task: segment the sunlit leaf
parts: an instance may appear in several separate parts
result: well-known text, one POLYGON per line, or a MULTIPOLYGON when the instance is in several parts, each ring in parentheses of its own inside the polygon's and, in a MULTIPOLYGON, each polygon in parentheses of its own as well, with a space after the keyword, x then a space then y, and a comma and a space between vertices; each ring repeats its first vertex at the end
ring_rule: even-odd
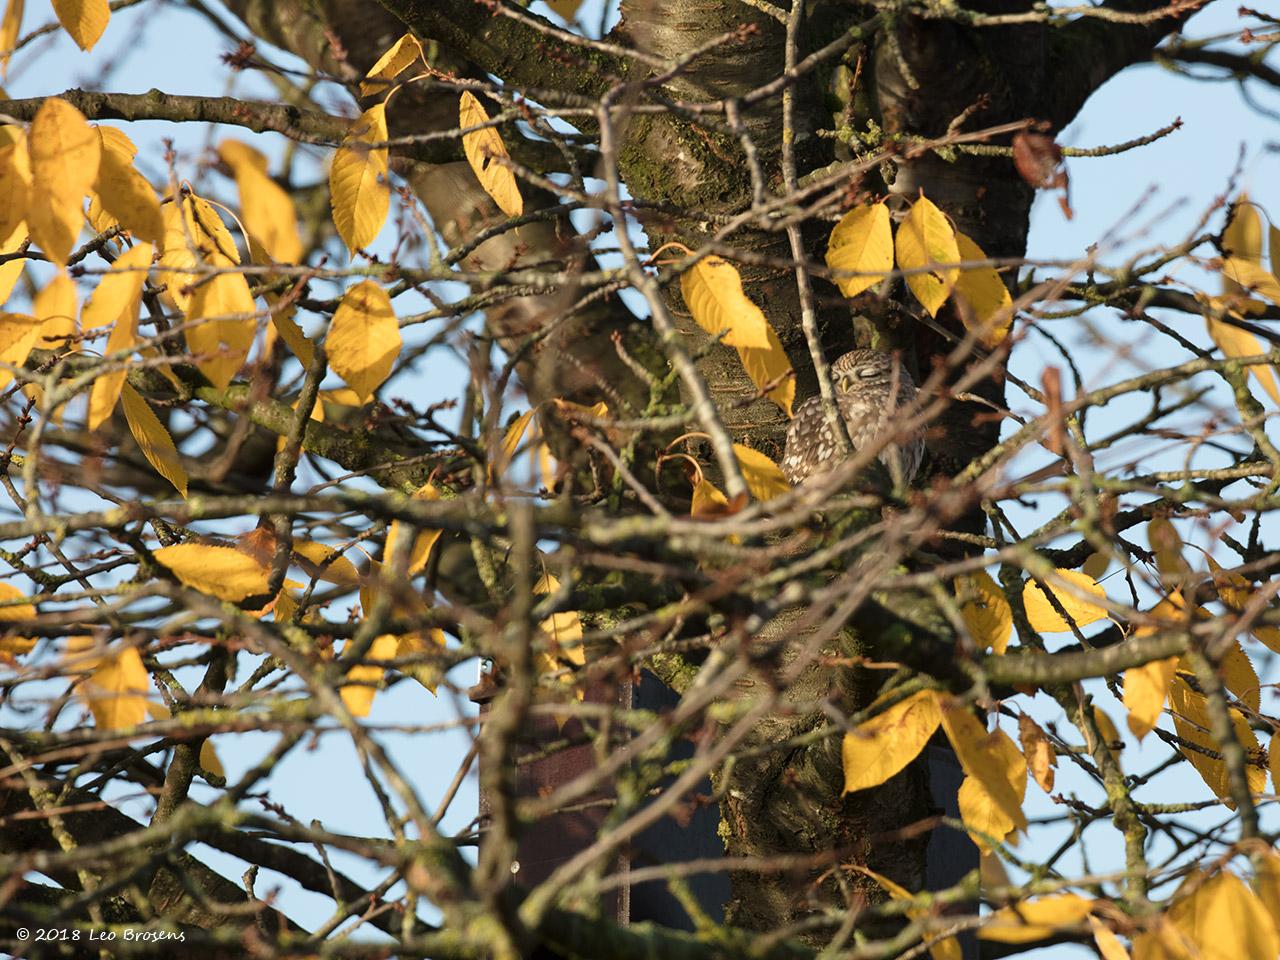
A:
POLYGON ((739 273, 733 265, 719 257, 708 255, 681 274, 680 281, 682 296, 694 319, 712 337, 724 333, 722 341, 725 345, 763 350, 769 349, 768 331, 769 325, 761 310, 745 294, 739 273))
MULTIPOLYGON (((423 529, 418 533, 410 552, 406 574, 411 578, 425 568, 429 560, 432 548, 443 532, 437 529, 423 529)), ((396 519, 390 526, 387 537, 384 554, 384 562, 389 562, 396 552, 399 539, 412 531, 412 525, 396 519)), ((440 498, 439 490, 430 481, 420 487, 413 495, 413 500, 424 501, 434 501, 440 498)))
MULTIPOLYGON (((997 800, 982 779, 969 774, 962 783, 958 795, 958 803, 963 823, 973 831, 970 836, 981 850, 988 850, 988 844, 983 835, 1001 840, 1020 825, 1005 810, 1003 805, 1007 797, 997 800)), ((987 735, 987 747, 990 763, 1000 766, 1004 782, 1020 804, 1025 797, 1027 774, 1027 762, 1008 735, 998 727, 987 735)))
POLYGON ((293 551, 298 558, 304 571, 310 576, 342 586, 353 587, 359 585, 360 577, 354 565, 344 556, 333 548, 316 542, 294 541, 293 551))
POLYGON ((932 691, 919 691, 845 733, 842 743, 842 758, 845 793, 866 789, 883 783, 907 766, 922 751, 942 720, 936 697, 932 691))
MULTIPOLYGON (((1177 902, 1169 911, 1169 919, 1198 949, 1199 960, 1252 960, 1280 956, 1280 936, 1277 932, 1276 919, 1269 914, 1261 899, 1238 877, 1225 869, 1198 884, 1190 896, 1177 902)), ((1200 878, 1194 875, 1184 882, 1189 886, 1200 878)))
POLYGON ((1012 612, 1008 601, 1000 587, 987 572, 980 570, 974 573, 956 578, 955 591, 957 599, 961 600, 961 615, 972 638, 980 649, 990 648, 997 654, 1004 654, 1011 636, 1012 628, 1012 612))
POLYGON ((109 418, 119 397, 128 372, 123 356, 137 344, 137 327, 143 287, 152 256, 151 246, 141 244, 130 249, 120 256, 92 293, 82 309, 81 322, 84 329, 91 330, 110 324, 111 328, 103 353, 115 367, 97 375, 91 388, 86 426, 92 432, 109 418))
MULTIPOLYGON (((1169 702, 1173 713, 1174 726, 1178 737, 1192 745, 1218 753, 1222 749, 1210 732, 1212 726, 1205 697, 1195 691, 1179 676, 1175 676, 1170 688, 1169 702)), ((1181 751, 1212 791, 1230 807, 1234 808, 1225 761, 1189 747, 1181 751)), ((1229 712, 1237 741, 1243 746, 1247 754, 1256 755, 1260 746, 1246 719, 1238 710, 1230 708, 1229 712)), ((1261 793, 1266 789, 1266 771, 1250 762, 1245 769, 1250 792, 1261 793)))
POLYGON ((959 270, 956 265, 961 259, 954 229, 944 214, 923 195, 913 203, 910 211, 897 229, 895 249, 898 268, 906 272, 905 283, 930 316, 935 316, 952 291, 959 277, 959 270))
POLYGON ((993 736, 989 734, 967 705, 945 701, 941 705, 941 724, 966 775, 979 781, 992 802, 1012 825, 1012 829, 1025 830, 1027 822, 1021 808, 1021 797, 1011 785, 1007 759, 997 754, 993 748, 993 736))
POLYGON ((20 225, 24 226, 32 196, 32 174, 28 154, 26 134, 21 128, 7 126, 2 129, 15 131, 15 142, 0 147, 0 236, 9 237, 20 225))
POLYGON ((177 579, 186 586, 222 600, 235 602, 267 593, 269 570, 250 555, 231 547, 193 543, 185 543, 158 549, 153 554, 156 560, 170 570, 177 579))
POLYGON ((196 365, 216 388, 225 389, 244 364, 257 330, 256 307, 245 276, 239 273, 220 272, 194 287, 187 310, 187 326, 184 334, 189 348, 196 359, 196 365))
POLYGON ((160 475, 168 479, 184 498, 187 494, 188 478, 170 434, 143 398, 126 382, 122 388, 121 405, 131 432, 144 456, 160 475))
MULTIPOLYGON (((930 953, 933 960, 961 960, 962 954, 959 942, 953 937, 935 939, 928 943, 930 953)), ((913 895, 903 887, 888 878, 865 867, 858 867, 859 871, 871 878, 894 900, 909 901, 914 899, 913 895)), ((906 911, 909 919, 918 920, 928 915, 929 911, 925 908, 917 908, 906 911)))
POLYGON ((34 240, 55 264, 65 265, 84 221, 82 202, 96 181, 102 147, 98 133, 75 107, 58 97, 45 98, 30 126, 27 143, 33 187, 27 210, 27 221, 34 240))
POLYGON ((61 25, 79 47, 86 52, 92 49, 103 34, 110 18, 110 8, 108 0, 52 0, 54 11, 61 25))
POLYGON ((261 242, 269 256, 277 263, 294 264, 301 260, 303 249, 297 226, 298 215, 293 201, 287 192, 267 174, 265 157, 247 144, 233 140, 224 140, 219 147, 219 156, 233 171, 240 199, 240 210, 245 227, 255 240, 261 242))
POLYGON ((388 182, 388 150, 384 147, 371 147, 370 144, 383 143, 388 139, 385 104, 379 103, 365 111, 355 123, 334 156, 330 170, 329 181, 333 219, 340 236, 352 254, 368 246, 377 236, 386 220, 390 205, 390 188, 388 182))
MULTIPOLYGON (((1062 569, 1056 569, 1048 584, 1054 597, 1070 617, 1076 627, 1083 627, 1107 617, 1106 609, 1088 600, 1087 596, 1106 597, 1103 588, 1082 572, 1062 569), (1068 586, 1060 585, 1057 580, 1065 581, 1068 586)), ((1023 600, 1030 627, 1039 632, 1060 632, 1070 630, 1072 626, 1054 607, 1043 589, 1034 581, 1029 581, 1024 589, 1023 600)))
MULTIPOLYGON (((523 201, 516 178, 511 169, 497 161, 509 157, 499 133, 492 126, 462 134, 464 155, 484 190, 508 217, 520 217, 524 211, 523 201)), ((459 128, 464 130, 488 123, 489 118, 479 100, 469 91, 462 91, 459 105, 459 128)))
POLYGON ((1100 920, 1096 917, 1091 915, 1088 920, 1094 939, 1095 944, 1102 960, 1130 960, 1128 952, 1116 935, 1100 920))
POLYGON ((7 0, 2 18, 0 18, 0 73, 7 74, 9 60, 15 48, 20 32, 24 8, 24 0, 7 0))
POLYGON ((421 45, 411 33, 405 33, 379 58, 366 74, 366 79, 360 83, 361 96, 371 96, 382 92, 389 88, 390 82, 417 60, 423 56, 421 45))
POLYGON ((1019 741, 1031 776, 1047 794, 1053 790, 1057 762, 1054 748, 1046 733, 1028 714, 1023 713, 1019 715, 1019 741))
POLYGON ((347 291, 334 315, 325 340, 325 347, 331 369, 345 380, 362 402, 366 402, 391 373, 403 345, 398 323, 388 294, 375 280, 364 280, 347 291))
MULTIPOLYGON (((976 333, 980 342, 990 348, 1005 338, 1013 320, 1012 299, 999 273, 991 265, 962 268, 955 283, 954 294, 962 306, 960 314, 966 328, 976 333)), ((967 235, 957 232, 956 237, 958 251, 962 261, 973 262, 988 259, 983 250, 967 235)))
POLYGON ((759 501, 764 502, 788 492, 790 486, 779 466, 762 453, 742 444, 734 443, 733 448, 747 486, 754 498, 759 501))
MULTIPOLYGON (((349 668, 346 675, 347 683, 339 688, 340 698, 354 717, 368 717, 375 694, 383 682, 385 671, 383 667, 370 664, 356 664, 349 668)), ((400 639, 391 633, 377 636, 363 659, 375 661, 388 661, 396 658, 400 639)))
POLYGON ((1162 712, 1179 658, 1175 656, 1151 662, 1126 670, 1124 676, 1124 703, 1128 713, 1127 723, 1132 733, 1141 741, 1155 726, 1162 712))
POLYGON ((833 229, 829 239, 826 260, 827 265, 834 273, 863 274, 859 276, 835 276, 834 281, 845 297, 853 297, 878 284, 892 271, 894 254, 889 212, 886 204, 882 202, 853 208, 845 214, 833 229))
POLYGON ((1092 911, 1094 902, 1074 894, 1068 893, 1050 896, 1005 907, 992 913, 978 930, 978 937, 984 940, 1007 943, 1028 943, 1046 938, 1061 929, 1075 927, 1084 921, 1092 911))
POLYGON ((151 682, 136 647, 125 645, 109 648, 101 656, 84 656, 96 647, 92 637, 69 637, 66 647, 70 667, 77 671, 89 671, 89 676, 77 686, 76 691, 86 702, 99 729, 110 730, 133 727, 145 722, 148 711, 147 693, 151 682))
POLYGON ((101 159, 94 188, 95 199, 90 208, 90 220, 95 230, 103 233, 115 222, 139 239, 152 243, 162 242, 165 228, 159 201, 151 185, 132 165, 136 148, 124 133, 114 128, 98 126, 96 130, 101 140, 101 159), (95 210, 95 205, 108 216, 104 219, 95 210))
POLYGON ((42 320, 27 315, 10 313, 0 313, 0 389, 7 385, 15 378, 11 367, 19 367, 23 365, 31 351, 36 345, 42 326, 42 320))
POLYGON ((753 383, 758 389, 763 389, 769 384, 773 384, 765 395, 780 407, 788 417, 792 417, 796 386, 791 363, 776 333, 771 325, 766 324, 766 334, 767 346, 763 349, 744 347, 737 348, 740 360, 753 383))

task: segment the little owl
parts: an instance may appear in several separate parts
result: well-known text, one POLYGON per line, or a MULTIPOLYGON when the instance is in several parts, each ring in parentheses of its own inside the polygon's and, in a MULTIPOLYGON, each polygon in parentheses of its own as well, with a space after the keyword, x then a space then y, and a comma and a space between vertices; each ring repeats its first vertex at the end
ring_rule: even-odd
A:
MULTIPOLYGON (((843 354, 831 367, 837 405, 854 448, 860 448, 893 429, 894 413, 914 400, 916 388, 911 377, 892 356, 878 350, 860 349, 843 354), (896 398, 890 394, 895 383, 897 387, 896 398)), ((838 443, 823 412, 821 397, 812 397, 800 405, 788 427, 781 469, 789 482, 795 486, 812 476, 832 471, 837 465, 838 443)), ((903 484, 910 484, 920 465, 924 449, 923 436, 918 431, 904 441, 885 446, 878 456, 896 482, 900 474, 903 484)))

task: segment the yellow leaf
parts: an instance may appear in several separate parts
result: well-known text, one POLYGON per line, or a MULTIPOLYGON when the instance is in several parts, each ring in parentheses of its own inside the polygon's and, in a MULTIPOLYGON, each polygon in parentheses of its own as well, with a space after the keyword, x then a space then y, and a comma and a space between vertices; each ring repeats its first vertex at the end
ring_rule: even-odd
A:
POLYGON ((335 313, 324 342, 331 369, 345 380, 362 402, 367 402, 392 371, 402 345, 398 323, 388 293, 375 281, 368 278, 347 291, 335 313))
POLYGON ((495 473, 499 476, 503 475, 513 460, 521 442, 532 420, 536 409, 530 409, 514 420, 507 428, 503 437, 496 461, 490 465, 489 476, 491 481, 495 473))
MULTIPOLYGON (((1210 337, 1226 357, 1253 356, 1270 352, 1258 337, 1252 333, 1206 315, 1206 324, 1210 337)), ((1280 383, 1277 379, 1274 367, 1267 364, 1250 365, 1249 371, 1258 381, 1276 404, 1280 406, 1280 383)))
MULTIPOLYGON (((1065 581, 1068 587, 1050 582, 1052 594, 1078 628, 1106 618, 1106 610, 1079 595, 1105 597, 1103 588, 1082 572, 1056 569, 1052 579, 1065 581)), ((1045 592, 1036 581, 1028 581, 1023 594, 1024 607, 1031 627, 1038 632, 1060 632, 1070 630, 1072 625, 1063 618, 1053 606, 1045 592)))
POLYGON ((1027 822, 1021 808, 1021 797, 1011 784, 1008 757, 998 756, 993 748, 993 739, 966 705, 947 701, 942 703, 941 723, 965 773, 979 781, 994 805, 1012 825, 1012 829, 1026 830, 1027 822))
POLYGON ((290 195, 267 174, 265 157, 248 145, 228 139, 219 146, 219 156, 234 172, 240 199, 242 219, 248 232, 261 243, 272 260, 278 263, 295 264, 301 259, 303 251, 302 242, 297 229, 297 212, 290 195))
POLYGON ((1280 229, 1273 225, 1269 225, 1268 230, 1270 257, 1269 256, 1272 275, 1280 280, 1280 229))
POLYGON ((149 678, 137 649, 131 646, 125 646, 98 659, 90 675, 77 689, 92 712, 97 728, 105 730, 129 728, 143 723, 146 719, 149 678))
POLYGON ((1008 601, 1000 587, 987 572, 980 570, 972 574, 956 578, 955 591, 957 599, 962 601, 961 614, 971 636, 980 649, 990 648, 998 655, 1005 654, 1012 631, 1012 613, 1008 601))
MULTIPOLYGON (((437 529, 424 529, 419 532, 410 551, 408 566, 406 573, 411 578, 425 568, 429 560, 432 548, 443 532, 437 529)), ((384 553, 384 562, 389 562, 396 550, 399 538, 408 534, 412 528, 409 524, 396 520, 389 527, 384 553)), ((413 495, 413 500, 424 501, 434 501, 439 499, 439 492, 435 486, 429 482, 419 488, 413 495)))
MULTIPOLYGON (((1273 792, 1277 792, 1276 784, 1280 784, 1280 737, 1273 732, 1268 745, 1268 765, 1273 787, 1273 792)), ((1275 915, 1280 917, 1280 912, 1275 915)))
POLYGON ((1280 304, 1280 281, 1257 262, 1249 259, 1232 257, 1224 261, 1222 268, 1223 276, 1249 292, 1258 294, 1280 304))
POLYGON ((225 770, 217 754, 211 738, 206 738, 202 744, 199 754, 199 764, 206 771, 219 777, 225 777, 225 770))
POLYGON ((25 133, 19 128, 6 126, 2 129, 15 131, 16 142, 0 147, 0 236, 9 237, 16 228, 25 224, 33 187, 25 133))
MULTIPOLYGON (((933 940, 929 945, 929 950, 933 960, 961 960, 962 954, 958 940, 953 937, 933 940)), ((857 869, 871 878, 886 891, 893 900, 906 901, 914 899, 911 893, 895 882, 865 867, 858 867, 857 869)), ((921 908, 907 910, 908 919, 916 920, 928 916, 929 910, 921 908)))
MULTIPOLYGON (((462 135, 464 155, 484 190, 508 217, 520 217, 523 213, 523 201, 514 173, 508 168, 495 160, 509 157, 498 131, 490 127, 468 133, 462 135)), ((489 119, 479 100, 468 91, 462 91, 459 105, 459 128, 466 129, 488 123, 489 119)))
POLYGON ((768 349, 768 323, 762 312, 745 294, 738 271, 733 265, 717 256, 707 256, 681 274, 680 281, 682 296, 694 319, 711 337, 724 333, 722 341, 725 345, 743 348, 768 349))
MULTIPOLYGON (((1169 698, 1176 732, 1179 737, 1192 745, 1216 752, 1220 752, 1220 746, 1210 733, 1211 725, 1205 697, 1193 690, 1181 677, 1175 676, 1170 688, 1169 698)), ((1216 796, 1223 800, 1232 808, 1226 765, 1223 761, 1191 748, 1180 749, 1216 796)), ((1238 710, 1229 709, 1233 730, 1238 741, 1249 755, 1256 755, 1260 746, 1246 719, 1238 710)), ((1266 789, 1266 771, 1251 763, 1245 768, 1250 792, 1261 793, 1266 789)))
POLYGON ((99 136, 75 107, 58 97, 48 97, 44 102, 31 123, 27 143, 33 187, 26 218, 34 240, 55 263, 65 266, 83 223, 82 203, 97 178, 101 149, 99 136))
POLYGON ((1024 713, 1019 715, 1019 739, 1030 773, 1039 786, 1047 793, 1052 792, 1055 776, 1056 754, 1052 744, 1042 728, 1028 715, 1024 713))
POLYGON ((94 203, 90 208, 90 220, 96 230, 103 232, 116 222, 136 237, 150 243, 159 243, 163 239, 165 226, 158 198, 152 186, 133 166, 133 157, 136 153, 136 148, 125 134, 117 129, 100 126, 96 128, 101 141, 101 160, 94 188, 96 203, 109 217, 95 217, 94 203))
POLYGON ((1257 210, 1250 201, 1246 193, 1242 193, 1232 205, 1229 215, 1229 221, 1223 233, 1223 252, 1228 257, 1236 257, 1261 263, 1262 238, 1261 219, 1257 210))
MULTIPOLYGON (((23 271, 26 262, 25 258, 20 257, 12 259, 0 264, 0 305, 7 301, 23 271)), ((11 254, 16 252, 26 240, 27 234, 25 222, 20 224, 0 244, 0 254, 11 254)))
POLYGON ((188 478, 170 434, 146 402, 129 384, 125 382, 122 389, 121 404, 131 432, 144 456, 160 475, 168 479, 183 497, 187 496, 188 478))
POLYGON ((774 383, 766 395, 781 408, 788 417, 792 416, 795 393, 795 378, 791 375, 792 365, 776 333, 771 325, 766 324, 767 347, 763 349, 744 347, 737 348, 740 359, 748 375, 757 388, 763 389, 766 384, 774 383))
POLYGON ((354 565, 344 556, 333 548, 314 542, 300 542, 294 541, 293 551, 300 560, 302 569, 310 576, 341 586, 353 587, 359 585, 360 577, 354 565))
POLYGON ((856 207, 843 216, 830 235, 826 257, 827 266, 837 274, 862 274, 858 276, 835 276, 834 281, 844 296, 851 298, 879 283, 893 270, 893 241, 887 204, 881 203, 856 207))
POLYGON ((98 375, 93 384, 88 405, 87 428, 92 432, 110 417, 127 376, 126 358, 116 356, 131 350, 137 342, 137 325, 141 301, 141 293, 152 254, 151 245, 138 245, 127 251, 115 262, 85 303, 81 317, 83 327, 90 330, 112 324, 103 355, 116 358, 110 361, 115 367, 98 375))
POLYGON ((20 31, 24 8, 24 0, 7 0, 3 16, 0 20, 0 72, 7 74, 9 60, 14 50, 20 31))
POLYGON ((747 486, 754 498, 759 501, 764 502, 788 492, 791 488, 779 466, 762 453, 742 444, 734 443, 733 448, 747 486))
POLYGON ((61 347, 76 334, 77 296, 75 284, 65 272, 59 271, 53 278, 33 299, 33 313, 41 323, 37 346, 43 349, 61 347))
POLYGON ((1139 742, 1154 728, 1162 712, 1169 688, 1174 676, 1179 657, 1175 656, 1130 668, 1124 673, 1124 703, 1128 713, 1128 726, 1139 742))
MULTIPOLYGON (((36 607, 30 603, 13 603, 12 601, 25 599, 26 595, 19 589, 11 584, 0 582, 0 601, 5 601, 0 607, 0 624, 6 622, 35 620, 37 616, 36 607)), ((7 630, 0 630, 0 662, 5 662, 6 655, 11 654, 21 655, 29 652, 35 645, 34 639, 9 634, 7 630)))
POLYGON ((250 555, 231 547, 193 543, 186 543, 157 549, 153 555, 157 561, 170 570, 177 579, 186 586, 222 600, 235 602, 267 594, 269 570, 250 555))
MULTIPOLYGON (((578 613, 574 611, 554 613, 540 623, 540 628, 550 636, 553 647, 560 657, 579 666, 585 665, 585 651, 582 644, 583 630, 578 613)), ((533 593, 540 595, 551 595, 560 589, 559 580, 545 571, 533 587, 533 593)))
POLYGON ((560 17, 567 22, 572 22, 575 16, 577 11, 582 4, 583 0, 546 0, 548 7, 560 17))
POLYGON ((1176 583, 1190 573, 1190 568, 1183 556, 1183 543, 1176 529, 1167 517, 1157 517, 1148 522, 1147 535, 1148 542, 1155 556, 1158 569, 1165 580, 1176 583))
POLYGON ((729 502, 725 494, 712 483, 704 477, 699 477, 695 483, 692 491, 690 516, 721 516, 728 512, 729 502))
POLYGON ((371 148, 370 144, 384 142, 388 139, 385 104, 377 104, 363 113, 334 155, 329 177, 333 220, 340 236, 352 254, 370 244, 380 232, 389 212, 390 192, 388 181, 388 151, 386 147, 371 148))
MULTIPOLYGON (((981 850, 988 850, 988 845, 981 834, 1002 840, 1018 826, 979 778, 969 775, 963 781, 958 793, 958 803, 963 823, 974 831, 971 837, 981 850)), ((1027 774, 1027 762, 1010 737, 998 727, 987 735, 987 750, 993 763, 999 765, 1003 774, 1003 783, 1007 785, 1017 799, 1019 806, 1025 797, 1027 774)))
POLYGON ((1130 960, 1128 952, 1118 938, 1102 921, 1092 915, 1087 918, 1093 934, 1095 944, 1102 960, 1130 960))
POLYGON ((1227 688, 1250 710, 1257 712, 1260 708, 1260 684, 1258 676, 1249 659, 1238 642, 1233 642, 1226 648, 1218 665, 1227 688))
POLYGON ((421 45, 411 33, 406 33, 397 40, 379 59, 370 69, 360 86, 362 96, 369 96, 383 92, 390 86, 390 82, 423 55, 421 45))
POLYGON ((930 201, 922 195, 914 204, 897 231, 895 248, 898 267, 906 273, 905 280, 908 287, 930 316, 935 316, 952 291, 959 276, 959 269, 955 266, 961 258, 954 230, 944 214, 930 201), (940 263, 952 266, 941 267, 940 263))
POLYGON ((919 691, 844 734, 842 745, 842 758, 845 793, 866 789, 883 783, 907 766, 922 751, 942 720, 936 697, 931 691, 919 691))
POLYGON ((1095 902, 1069 893, 1051 896, 1002 908, 992 913, 978 932, 979 939, 1014 944, 1031 942, 1049 937, 1057 930, 1078 925, 1091 913, 1095 902))
POLYGON ((257 328, 255 303, 244 274, 220 272, 194 287, 186 312, 187 324, 184 333, 189 350, 196 356, 196 366, 217 389, 226 389, 242 366, 252 345, 257 328))
POLYGON ((1280 855, 1273 848, 1260 852, 1256 860, 1255 888, 1260 899, 1272 919, 1280 918, 1280 855))
POLYGON ((38 340, 42 324, 39 319, 25 315, 8 313, 0 313, 0 388, 7 386, 15 376, 11 367, 20 367, 25 361, 38 340))
POLYGON ((1280 955, 1280 940, 1275 921, 1257 895, 1238 877, 1224 870, 1199 884, 1191 895, 1175 904, 1169 911, 1169 917, 1175 927, 1197 945, 1200 960, 1266 960, 1280 955))
MULTIPOLYGON (((397 659, 406 658, 446 647, 446 640, 443 631, 437 627, 432 627, 426 630, 399 636, 396 654, 397 659)), ((400 668, 401 672, 415 679, 435 695, 441 674, 440 667, 430 662, 406 664, 400 668)))
POLYGON ((293 309, 285 311, 275 309, 274 304, 271 313, 271 321, 275 329, 304 368, 309 369, 314 361, 314 346, 293 318, 293 309))
POLYGON ((52 0, 54 10, 61 25, 79 47, 86 52, 92 49, 106 28, 110 17, 110 9, 108 0, 52 0))
POLYGON ((1123 749, 1123 741, 1117 729, 1107 713, 1095 704, 1092 709, 1094 722, 1103 741, 1103 745, 1118 762, 1119 750, 1123 749))
MULTIPOLYGON (((953 291, 963 306, 960 313, 966 328, 976 333, 981 343, 990 349, 1005 338, 1013 320, 1012 299, 1002 279, 994 267, 982 266, 961 269, 953 291)), ((986 255, 976 243, 966 235, 957 231, 955 236, 960 257, 963 261, 978 261, 987 259, 986 255)))
MULTIPOLYGON (((346 676, 349 683, 340 687, 339 692, 344 704, 354 717, 368 717, 374 697, 384 678, 385 668, 369 664, 357 664, 348 669, 346 676)), ((377 637, 371 645, 364 659, 376 661, 384 661, 396 659, 399 641, 395 635, 385 634, 377 637)))

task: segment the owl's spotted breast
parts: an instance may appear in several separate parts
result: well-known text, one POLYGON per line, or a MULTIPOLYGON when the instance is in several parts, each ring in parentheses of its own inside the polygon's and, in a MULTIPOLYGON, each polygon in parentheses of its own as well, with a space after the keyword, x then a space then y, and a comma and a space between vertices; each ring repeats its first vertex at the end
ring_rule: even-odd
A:
MULTIPOLYGON (((831 368, 839 411, 855 450, 865 446, 890 429, 893 412, 913 401, 916 390, 910 375, 887 354, 873 350, 855 350, 840 357, 831 368)), ((801 404, 789 425, 781 468, 790 483, 797 485, 811 477, 834 469, 839 461, 839 444, 823 412, 821 398, 813 397, 801 404)), ((924 448, 922 436, 918 432, 906 440, 884 447, 878 456, 892 474, 900 472, 906 484, 911 482, 919 468, 924 448)))

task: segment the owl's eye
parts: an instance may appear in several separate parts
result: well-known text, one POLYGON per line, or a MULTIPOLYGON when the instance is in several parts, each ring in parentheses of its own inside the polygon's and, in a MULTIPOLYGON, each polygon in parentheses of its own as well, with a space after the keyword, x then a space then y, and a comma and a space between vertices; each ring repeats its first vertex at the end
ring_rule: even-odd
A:
POLYGON ((857 370, 856 373, 859 378, 866 379, 871 379, 880 376, 880 371, 878 367, 872 366, 865 366, 857 370))

